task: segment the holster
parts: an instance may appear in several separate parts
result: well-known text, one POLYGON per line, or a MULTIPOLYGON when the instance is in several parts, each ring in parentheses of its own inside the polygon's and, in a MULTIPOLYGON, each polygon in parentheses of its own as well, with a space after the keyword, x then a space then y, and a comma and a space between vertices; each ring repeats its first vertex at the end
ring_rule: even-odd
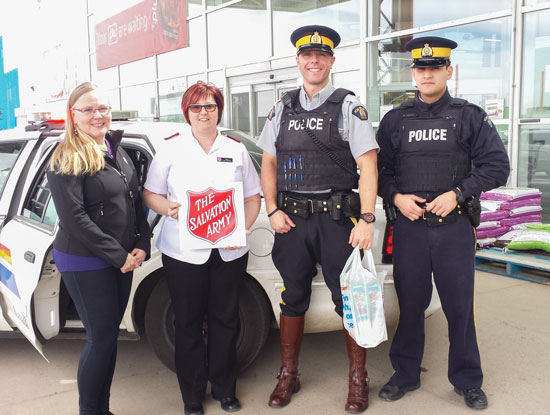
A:
POLYGON ((473 226, 475 227, 479 226, 480 223, 481 205, 479 197, 475 195, 465 200, 464 205, 467 214, 473 226))

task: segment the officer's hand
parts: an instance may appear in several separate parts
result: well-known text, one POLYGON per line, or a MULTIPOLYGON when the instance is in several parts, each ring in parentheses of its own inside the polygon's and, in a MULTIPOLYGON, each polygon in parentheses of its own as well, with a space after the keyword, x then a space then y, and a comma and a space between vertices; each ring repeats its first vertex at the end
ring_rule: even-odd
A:
POLYGON ((280 210, 279 210, 270 217, 270 223, 273 230, 278 233, 286 233, 296 226, 287 214, 280 210))
POLYGON ((442 194, 426 205, 426 210, 439 216, 444 217, 446 216, 457 206, 456 195, 454 191, 449 191, 442 194))
POLYGON ((425 203, 426 199, 420 197, 413 194, 403 194, 397 193, 394 198, 394 204, 405 217, 412 221, 418 220, 422 216, 424 209, 418 206, 416 202, 425 203))
POLYGON ((370 249, 372 245, 373 238, 374 232, 374 223, 368 223, 363 220, 359 220, 356 226, 352 229, 348 243, 354 247, 359 246, 360 249, 370 249))
POLYGON ((166 215, 171 217, 174 219, 178 219, 179 208, 182 205, 176 202, 169 202, 167 210, 166 215))

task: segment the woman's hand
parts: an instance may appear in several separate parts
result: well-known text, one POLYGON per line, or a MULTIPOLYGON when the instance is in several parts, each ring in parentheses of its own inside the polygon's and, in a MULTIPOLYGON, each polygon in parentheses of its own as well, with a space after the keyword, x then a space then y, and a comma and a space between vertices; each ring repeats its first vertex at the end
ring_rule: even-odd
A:
POLYGON ((134 269, 138 267, 136 258, 131 254, 129 253, 127 256, 125 264, 124 264, 120 269, 122 273, 126 273, 134 270, 134 269))
POLYGON ((168 202, 167 211, 166 210, 166 215, 172 217, 172 218, 177 220, 178 218, 179 209, 181 206, 181 204, 176 202, 168 202))
POLYGON ((137 263, 137 267, 141 266, 146 257, 146 253, 144 250, 136 248, 134 248, 130 254, 135 258, 137 263))

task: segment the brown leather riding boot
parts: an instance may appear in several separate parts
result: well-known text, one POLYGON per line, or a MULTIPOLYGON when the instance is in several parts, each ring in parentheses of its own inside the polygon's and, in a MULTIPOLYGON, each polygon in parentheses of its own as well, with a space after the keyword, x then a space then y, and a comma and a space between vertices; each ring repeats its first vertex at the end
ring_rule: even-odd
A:
POLYGON ((360 413, 366 410, 368 406, 368 384, 369 380, 367 371, 365 367, 366 361, 366 349, 358 345, 353 338, 349 335, 348 331, 344 329, 347 353, 349 358, 349 389, 347 401, 345 405, 345 411, 352 413, 360 413))
POLYGON ((300 384, 298 374, 298 360, 304 329, 304 316, 294 317, 285 316, 281 314, 280 319, 280 328, 281 358, 282 364, 277 376, 278 382, 269 399, 268 406, 277 408, 286 406, 290 402, 292 394, 298 392, 300 388, 300 384))

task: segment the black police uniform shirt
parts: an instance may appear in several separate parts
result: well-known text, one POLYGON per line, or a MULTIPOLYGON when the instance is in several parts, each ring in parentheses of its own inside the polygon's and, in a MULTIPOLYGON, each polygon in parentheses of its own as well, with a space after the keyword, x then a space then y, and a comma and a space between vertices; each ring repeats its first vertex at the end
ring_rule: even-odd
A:
MULTIPOLYGON (((378 150, 374 132, 366 110, 357 97, 348 94, 343 101, 341 114, 339 118, 338 125, 339 132, 342 140, 349 142, 351 154, 356 159, 370 150, 378 150), (360 106, 364 111, 358 110, 360 106)), ((280 99, 274 106, 270 112, 257 144, 261 148, 272 156, 276 157, 276 149, 275 145, 279 132, 281 118, 284 106, 280 99)), ((336 89, 329 83, 310 100, 302 87, 300 88, 299 99, 300 104, 304 110, 308 111, 316 109, 324 103, 336 89)), ((314 132, 317 125, 312 120, 310 127, 314 132)))
MULTIPOLYGON (((504 185, 507 181, 510 169, 508 156, 505 148, 496 129, 487 115, 479 106, 467 102, 463 108, 461 124, 459 129, 458 144, 469 154, 472 165, 471 170, 461 182, 460 187, 465 198, 480 194, 481 191, 486 191, 504 185)), ((402 109, 398 107, 387 113, 381 122, 377 134, 377 140, 380 147, 378 158, 379 182, 379 195, 387 202, 393 203, 393 199, 396 193, 403 193, 396 183, 396 163, 397 155, 393 143, 398 142, 403 122, 402 117, 402 109)), ((452 98, 447 90, 444 95, 436 102, 429 104, 421 100, 418 93, 415 99, 414 105, 420 117, 426 119, 426 127, 411 139, 410 146, 418 142, 425 152, 431 143, 435 146, 448 134, 439 128, 435 131, 429 127, 429 118, 436 118, 451 105, 452 98)))

